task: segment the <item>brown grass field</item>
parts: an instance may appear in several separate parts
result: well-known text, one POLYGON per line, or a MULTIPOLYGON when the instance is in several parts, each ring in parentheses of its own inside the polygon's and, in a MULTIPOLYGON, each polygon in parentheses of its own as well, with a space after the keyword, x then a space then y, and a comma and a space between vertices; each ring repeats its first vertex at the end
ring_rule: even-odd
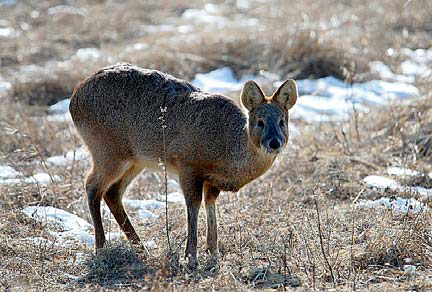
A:
MULTIPOLYGON (((355 112, 349 121, 309 124, 299 119, 290 120, 301 133, 292 138, 287 149, 268 172, 236 193, 222 193, 218 201, 219 238, 221 255, 218 271, 205 269, 209 257, 205 249, 205 212, 201 209, 199 221, 200 270, 191 273, 186 270, 183 256, 186 234, 185 207, 181 204, 170 204, 168 216, 172 249, 168 249, 165 232, 165 213, 160 211, 158 220, 141 221, 131 209, 132 220, 142 240, 154 239, 158 247, 148 250, 136 250, 123 239, 109 241, 110 246, 95 257, 93 248, 78 244, 57 245, 49 231, 54 227, 33 220, 21 213, 25 206, 53 206, 69 211, 91 222, 83 182, 89 164, 77 161, 68 167, 49 166, 45 159, 80 147, 82 143, 70 123, 48 121, 48 106, 69 96, 76 83, 101 67, 119 61, 131 62, 143 67, 153 68, 190 80, 197 74, 225 66, 231 67, 236 75, 277 73, 283 78, 316 78, 331 75, 346 81, 364 81, 373 78, 368 65, 371 60, 383 60, 395 70, 404 57, 397 52, 402 48, 432 48, 432 4, 429 0, 303 1, 213 1, 229 25, 213 28, 180 16, 188 9, 203 7, 207 2, 170 0, 154 1, 78 0, 74 1, 34 0, 0 7, 0 27, 13 27, 15 37, 0 37, 0 78, 11 82, 11 89, 0 98, 0 165, 10 165, 27 176, 42 171, 63 178, 48 185, 25 183, 12 185, 0 184, 0 291, 98 291, 102 290, 243 291, 267 289, 305 291, 432 291, 432 214, 429 208, 417 213, 399 213, 390 209, 357 208, 357 200, 399 196, 420 199, 415 193, 370 189, 363 181, 364 176, 385 173, 387 166, 396 165, 417 170, 419 174, 403 181, 404 185, 432 187, 432 119, 432 80, 416 80, 422 96, 408 102, 392 103, 383 108, 371 108, 368 113, 355 112), (100 48, 101 56, 91 59, 81 59, 74 54, 79 48, 100 48), (28 241, 29 236, 54 240, 54 244, 28 241), (416 266, 415 272, 405 270, 406 265, 416 266), (395 53, 388 55, 388 48, 393 48, 395 53)), ((154 173, 144 172, 129 189, 127 198, 151 199, 164 196, 163 171, 154 173)), ((104 219, 106 230, 118 230, 107 214, 104 219)), ((235 100, 239 93, 233 91, 230 95, 235 100)))

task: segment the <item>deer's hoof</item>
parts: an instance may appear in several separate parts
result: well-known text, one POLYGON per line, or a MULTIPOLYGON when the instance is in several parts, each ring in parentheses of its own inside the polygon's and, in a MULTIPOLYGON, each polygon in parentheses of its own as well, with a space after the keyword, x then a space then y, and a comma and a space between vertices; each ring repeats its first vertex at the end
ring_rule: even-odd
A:
POLYGON ((197 257, 193 257, 189 255, 188 258, 187 268, 188 272, 193 272, 197 270, 198 266, 198 261, 197 257))

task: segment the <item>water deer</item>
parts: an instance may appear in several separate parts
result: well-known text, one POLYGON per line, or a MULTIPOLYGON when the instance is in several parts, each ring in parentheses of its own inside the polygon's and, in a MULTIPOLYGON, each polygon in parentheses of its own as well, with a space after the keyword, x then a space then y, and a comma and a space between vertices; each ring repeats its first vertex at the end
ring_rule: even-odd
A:
POLYGON ((187 209, 187 241, 185 253, 189 267, 197 267, 197 223, 198 215, 203 195, 207 214, 207 245, 211 255, 218 257, 216 202, 220 191, 235 192, 267 171, 288 142, 288 111, 296 102, 298 94, 294 80, 287 80, 270 96, 265 96, 259 86, 253 81, 247 81, 241 92, 241 107, 226 96, 205 92, 185 81, 155 70, 143 69, 127 63, 119 63, 102 69, 79 84, 73 92, 69 108, 75 126, 91 153, 92 165, 85 182, 89 207, 95 230, 95 249, 104 247, 105 239, 101 216, 100 205, 102 197, 127 238, 133 243, 140 243, 140 239, 130 221, 122 203, 122 196, 130 182, 145 168, 160 168, 159 163, 166 153, 166 165, 168 170, 178 175, 179 183, 184 195, 187 209), (165 138, 161 124, 161 109, 164 109, 165 138))

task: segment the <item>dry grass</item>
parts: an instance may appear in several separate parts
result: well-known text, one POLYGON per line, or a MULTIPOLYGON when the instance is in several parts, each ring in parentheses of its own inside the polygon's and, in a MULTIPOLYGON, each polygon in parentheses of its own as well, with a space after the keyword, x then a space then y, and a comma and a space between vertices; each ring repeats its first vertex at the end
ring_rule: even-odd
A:
MULTIPOLYGON (((82 7, 87 16, 64 14, 48 15, 48 9, 64 2, 60 1, 21 2, 15 7, 1 7, 6 23, 20 33, 20 37, 0 40, 1 76, 12 82, 13 90, 7 98, 0 99, 0 165, 10 165, 28 176, 42 170, 63 179, 47 186, 31 184, 0 185, 0 288, 11 291, 122 290, 152 289, 157 290, 249 290, 265 288, 308 290, 321 289, 390 291, 431 289, 432 262, 431 211, 405 214, 383 209, 366 209, 353 207, 354 201, 401 195, 394 192, 369 189, 362 181, 366 175, 382 174, 388 165, 401 165, 418 170, 420 174, 403 182, 408 185, 432 187, 427 174, 432 171, 432 101, 429 84, 421 84, 424 97, 408 104, 390 104, 387 110, 373 109, 368 114, 358 113, 348 122, 307 125, 299 120, 291 121, 299 128, 301 135, 293 139, 288 151, 280 157, 270 171, 235 194, 227 193, 220 196, 218 207, 221 258, 218 271, 206 270, 209 258, 205 250, 205 217, 202 211, 199 220, 200 271, 191 274, 186 271, 182 256, 185 238, 185 213, 182 205, 170 205, 169 215, 173 250, 170 254, 166 246, 164 213, 156 222, 139 221, 132 211, 132 220, 143 240, 156 240, 158 248, 147 251, 131 247, 123 240, 111 241, 111 246, 95 257, 91 248, 79 245, 58 246, 49 231, 51 226, 36 222, 22 214, 22 208, 31 205, 47 205, 62 208, 90 221, 83 186, 83 177, 88 166, 77 161, 68 167, 49 166, 45 162, 47 157, 65 153, 82 145, 73 128, 66 123, 48 121, 46 105, 68 96, 76 82, 101 66, 120 60, 136 63, 141 66, 159 69, 190 80, 197 73, 229 65, 237 74, 270 72, 285 78, 320 77, 330 75, 345 79, 350 71, 358 81, 370 78, 367 62, 378 58, 394 65, 403 60, 401 56, 387 56, 386 49, 430 47, 430 18, 432 14, 427 1, 369 1, 362 3, 347 1, 304 1, 287 4, 283 1, 275 1, 270 5, 257 2, 247 9, 237 7, 231 1, 223 15, 231 20, 240 14, 258 19, 260 26, 243 26, 209 30, 196 24, 191 33, 183 34, 174 31, 152 32, 148 27, 172 21, 174 26, 191 25, 190 21, 178 17, 186 8, 201 7, 205 2, 166 0, 157 4, 111 1, 83 1, 75 2, 76 7, 82 7), (88 60, 70 59, 77 48, 98 47, 103 55, 99 58, 88 60), (22 67, 37 64, 38 75, 28 75, 22 67), (34 243, 26 239, 38 236, 54 241, 34 243), (416 265, 416 272, 404 272, 404 265, 416 265), (129 49, 135 43, 147 44, 144 49, 129 49)), ((130 189, 128 197, 144 199, 155 198, 164 192, 160 173, 143 173, 130 189)), ((117 228, 107 215, 105 221, 108 230, 117 228)), ((407 193, 405 197, 417 196, 407 193)))
MULTIPOLYGON (((408 107, 396 106, 386 116, 379 111, 363 116, 357 126, 361 139, 357 140, 356 125, 351 122, 333 125, 325 124, 306 127, 301 137, 297 137, 291 148, 264 177, 252 183, 236 194, 224 194, 219 201, 219 231, 222 257, 219 271, 215 273, 205 269, 208 257, 205 252, 205 219, 202 211, 199 224, 200 271, 190 275, 184 267, 181 256, 185 237, 183 205, 170 205, 171 239, 176 250, 168 255, 165 246, 164 215, 154 223, 136 222, 139 234, 146 239, 155 238, 159 248, 146 252, 130 248, 125 241, 115 241, 101 255, 93 256, 91 249, 82 246, 58 247, 45 243, 33 244, 24 238, 39 236, 54 240, 48 232, 49 226, 35 222, 21 214, 20 209, 28 205, 53 205, 69 210, 89 220, 82 188, 82 177, 86 166, 76 165, 76 170, 49 168, 50 173, 62 175, 64 181, 46 187, 31 185, 8 187, 2 186, 1 256, 2 285, 14 290, 33 288, 50 290, 67 289, 93 290, 97 287, 123 289, 147 287, 157 290, 172 288, 176 290, 225 289, 245 289, 284 286, 300 286, 299 289, 320 288, 387 290, 392 291, 411 288, 426 290, 431 288, 428 279, 431 269, 431 217, 429 211, 413 214, 402 214, 389 210, 354 209, 351 204, 358 196, 362 199, 396 195, 391 192, 385 192, 368 189, 362 182, 363 176, 382 173, 388 164, 409 165, 415 160, 417 169, 423 174, 432 171, 421 151, 406 151, 423 132, 423 127, 412 127, 420 122, 408 117, 421 113, 426 116, 432 113, 431 98, 408 107), (410 134, 390 129, 398 121, 401 127, 413 129, 410 134), (416 273, 403 272, 406 264, 416 265, 416 273), (408 147, 400 147, 405 143, 413 143, 408 147), (396 118, 392 112, 400 112, 396 118)), ((152 174, 145 173, 130 190, 129 197, 140 198, 151 198, 152 194, 162 194, 162 187, 152 174)), ((415 185, 428 186, 420 174, 415 185)), ((16 164, 18 169, 31 171, 28 166, 16 164)), ((33 147, 43 148, 40 140, 33 147)), ((36 127, 34 137, 42 131, 36 127)), ((40 162, 39 157, 29 158, 40 162)), ((17 159, 11 153, 10 160, 17 159)), ((23 150, 30 145, 22 144, 23 150)))
POLYGON ((292 78, 319 77, 331 75, 344 79, 347 71, 356 71, 355 77, 362 81, 369 78, 367 62, 373 59, 384 59, 391 64, 400 61, 401 57, 386 54, 387 48, 413 47, 427 47, 431 42, 429 30, 431 10, 426 0, 406 1, 371 1, 363 3, 340 2, 331 0, 319 1, 304 1, 300 3, 287 5, 284 1, 276 0, 271 5, 255 2, 247 9, 237 7, 234 3, 228 3, 221 14, 231 21, 239 17, 256 19, 258 24, 246 26, 233 25, 226 27, 209 29, 178 17, 185 9, 202 7, 205 1, 189 1, 187 5, 177 0, 169 0, 158 3, 127 1, 120 3, 109 1, 77 1, 75 11, 52 14, 52 9, 64 2, 52 0, 27 3, 20 1, 15 7, 2 7, 5 13, 3 23, 16 31, 18 37, 2 39, 0 57, 3 76, 17 76, 13 84, 13 97, 34 104, 49 104, 69 94, 76 83, 100 67, 120 60, 135 63, 143 67, 155 68, 188 79, 192 78, 197 72, 204 72, 226 65, 232 67, 237 74, 267 72, 276 73, 282 78, 292 78), (95 60, 74 60, 66 66, 51 64, 69 59, 78 48, 100 48, 104 56, 95 60), (38 74, 41 80, 27 80, 25 71, 18 68, 30 64, 40 66, 38 74), (155 31, 155 26, 168 23, 172 26, 165 31, 155 31), (175 28, 182 25, 193 32, 179 33, 175 28), (145 44, 138 49, 133 49, 133 44, 145 44))

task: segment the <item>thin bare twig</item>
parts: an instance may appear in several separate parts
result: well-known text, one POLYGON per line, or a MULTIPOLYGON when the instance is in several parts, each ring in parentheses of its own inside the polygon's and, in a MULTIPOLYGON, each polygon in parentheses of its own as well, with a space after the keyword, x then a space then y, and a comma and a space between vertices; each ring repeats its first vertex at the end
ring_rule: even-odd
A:
POLYGON ((168 205, 168 191, 167 174, 167 170, 166 163, 167 159, 166 140, 166 123, 165 116, 167 109, 166 107, 164 108, 161 107, 160 110, 161 111, 161 115, 159 118, 161 122, 163 138, 163 149, 164 155, 162 164, 163 168, 164 176, 164 186, 166 209, 165 207, 166 217, 165 223, 167 240, 169 251, 171 252, 172 250, 170 242, 169 229, 168 205))
POLYGON ((335 279, 332 267, 330 264, 330 263, 325 252, 324 246, 324 242, 323 240, 321 224, 320 219, 320 214, 317 201, 315 197, 314 200, 314 201, 317 214, 317 223, 319 235, 320 245, 323 257, 329 271, 332 279, 332 282, 335 286, 335 279))

